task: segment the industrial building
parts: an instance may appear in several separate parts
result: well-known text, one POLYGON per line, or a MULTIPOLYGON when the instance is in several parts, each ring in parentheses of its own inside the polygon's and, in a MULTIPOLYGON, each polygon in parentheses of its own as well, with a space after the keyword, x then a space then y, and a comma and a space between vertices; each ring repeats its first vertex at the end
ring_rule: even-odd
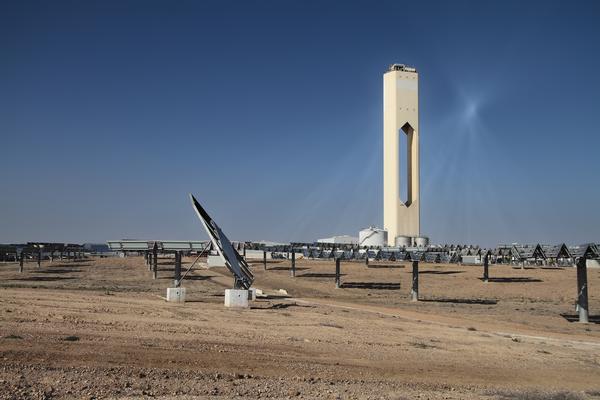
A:
POLYGON ((358 238, 347 235, 340 235, 338 236, 334 236, 326 238, 319 239, 318 238, 317 243, 342 244, 356 244, 360 243, 358 238))

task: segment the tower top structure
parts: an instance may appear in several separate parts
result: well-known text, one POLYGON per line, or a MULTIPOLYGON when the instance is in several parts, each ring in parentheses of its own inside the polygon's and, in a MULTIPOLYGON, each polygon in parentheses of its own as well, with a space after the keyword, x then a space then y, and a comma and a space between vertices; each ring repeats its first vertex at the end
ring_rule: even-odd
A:
POLYGON ((388 73, 390 71, 397 71, 414 72, 416 73, 417 72, 416 68, 408 66, 404 64, 391 64, 388 69, 388 73))

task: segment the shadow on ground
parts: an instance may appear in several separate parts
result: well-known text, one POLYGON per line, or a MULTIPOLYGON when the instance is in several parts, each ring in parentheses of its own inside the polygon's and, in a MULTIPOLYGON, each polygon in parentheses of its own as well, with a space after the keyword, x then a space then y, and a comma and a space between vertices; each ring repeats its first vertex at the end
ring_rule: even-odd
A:
POLYGON ((32 277, 28 277, 12 279, 10 280, 17 281, 21 281, 40 282, 48 282, 64 280, 68 280, 75 279, 74 277, 59 277, 39 276, 36 276, 32 277))
POLYGON ((374 282, 345 282, 340 286, 343 288, 369 289, 386 290, 400 290, 400 283, 396 283, 374 282))
MULTIPOLYGON (((561 314, 561 316, 570 322, 578 322, 580 317, 576 314, 561 314)), ((600 315, 593 315, 595 316, 590 315, 588 318, 590 323, 596 324, 600 324, 600 315)))
POLYGON ((47 269, 35 271, 29 271, 29 273, 54 273, 58 274, 71 273, 81 272, 81 270, 79 269, 58 268, 57 268, 50 268, 52 269, 47 269))
MULTIPOLYGON (((40 269, 49 269, 51 270, 55 268, 65 268, 84 267, 88 267, 94 264, 90 262, 62 262, 64 261, 59 262, 55 261, 55 262, 46 262, 41 265, 40 269)), ((24 267, 30 267, 35 266, 37 269, 37 263, 33 261, 29 261, 24 263, 24 267)))
POLYGON ((210 276, 190 275, 187 275, 183 280, 184 281, 188 280, 192 281, 196 281, 207 280, 213 278, 210 276))
POLYGON ((399 265, 387 264, 383 265, 373 264, 375 265, 370 264, 369 266, 368 264, 368 268, 383 268, 394 269, 405 268, 405 265, 399 265))
POLYGON ((419 299, 419 301, 424 302, 452 303, 459 304, 467 304, 488 305, 493 305, 497 304, 497 300, 491 299, 471 299, 449 298, 427 298, 423 299, 419 299))
POLYGON ((291 307, 308 307, 313 308, 313 306, 301 305, 300 305, 296 303, 273 303, 275 304, 258 305, 254 305, 250 306, 250 309, 261 310, 281 309, 285 309, 291 307))
MULTIPOLYGON (((525 277, 497 277, 491 278, 490 276, 489 281, 489 282, 500 283, 528 283, 543 282, 543 280, 535 278, 525 277)), ((483 280, 483 277, 478 279, 483 280)))
MULTIPOLYGON (((291 270, 291 266, 280 266, 276 267, 268 268, 269 271, 289 271, 291 270)), ((295 267, 296 271, 300 271, 307 270, 310 268, 302 267, 295 267)))
MULTIPOLYGON (((335 278, 337 274, 333 273, 305 273, 301 275, 297 275, 297 277, 302 278, 335 278)), ((345 276, 345 274, 340 274, 340 276, 345 276)))
POLYGON ((448 275, 464 273, 466 271, 452 271, 454 270, 448 271, 431 270, 428 270, 424 271, 419 271, 419 274, 424 274, 443 275, 448 275))

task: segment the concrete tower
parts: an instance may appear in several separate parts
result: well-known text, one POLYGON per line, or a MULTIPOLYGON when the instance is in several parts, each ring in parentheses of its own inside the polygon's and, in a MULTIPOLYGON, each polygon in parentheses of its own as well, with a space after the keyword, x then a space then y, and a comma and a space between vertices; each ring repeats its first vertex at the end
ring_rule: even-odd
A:
POLYGON ((384 227, 388 233, 388 244, 394 246, 396 236, 405 236, 416 237, 420 236, 419 178, 418 75, 415 69, 394 63, 384 75, 384 163, 383 167, 384 179, 384 227), (402 157, 406 160, 406 165, 400 165, 400 139, 406 138, 406 155, 402 157))

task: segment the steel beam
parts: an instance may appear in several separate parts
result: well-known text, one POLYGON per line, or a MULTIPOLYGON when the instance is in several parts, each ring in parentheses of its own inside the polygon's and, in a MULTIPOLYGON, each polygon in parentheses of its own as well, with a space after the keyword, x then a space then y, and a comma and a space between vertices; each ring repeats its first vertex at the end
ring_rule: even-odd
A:
POLYGON ((153 279, 157 279, 157 274, 158 266, 157 268, 158 260, 158 246, 155 242, 152 250, 153 266, 153 279))
POLYGON ((588 306, 588 295, 587 274, 586 257, 580 257, 577 263, 577 288, 578 292, 577 303, 579 315, 579 323, 589 323, 588 306))
POLYGON ((418 301, 418 284, 419 268, 418 266, 419 262, 417 261, 413 261, 412 264, 412 282, 411 297, 411 301, 418 301))
POLYGON ((483 267, 484 267, 483 274, 483 279, 485 283, 487 283, 489 279, 489 270, 488 272, 489 266, 489 256, 487 253, 484 258, 483 267))
POLYGON ((180 251, 175 252, 175 264, 174 281, 175 287, 180 287, 181 275, 181 263, 182 255, 180 251))
POLYGON ((335 285, 336 289, 341 287, 340 267, 341 262, 341 258, 339 257, 338 256, 335 260, 335 285))

